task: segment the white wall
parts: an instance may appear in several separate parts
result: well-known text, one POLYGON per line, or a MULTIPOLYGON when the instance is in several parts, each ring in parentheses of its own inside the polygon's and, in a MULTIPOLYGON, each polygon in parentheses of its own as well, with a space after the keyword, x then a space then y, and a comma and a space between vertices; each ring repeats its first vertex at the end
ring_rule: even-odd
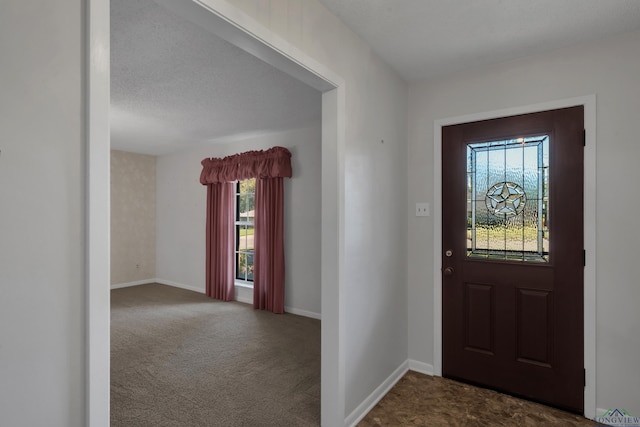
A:
MULTIPOLYGON (((79 426, 84 424, 85 355, 84 220, 85 185, 84 84, 86 25, 86 2, 67 0, 57 2, 4 0, 0 17, 0 84, 2 89, 0 123, 0 195, 2 203, 0 282, 4 292, 0 307, 3 321, 0 327, 0 410, 7 425, 79 426)), ((344 229, 340 230, 346 242, 342 291, 345 314, 341 372, 346 372, 345 390, 337 390, 338 395, 346 394, 346 415, 350 413, 407 359, 406 220, 407 201, 406 84, 372 50, 317 0, 301 2, 244 0, 233 3, 293 46, 341 76, 344 81, 346 115, 338 120, 346 126, 344 153, 346 192, 344 229)), ((93 61, 104 63, 107 41, 94 34, 102 45, 92 45, 93 61)), ((109 337, 93 335, 93 352, 100 350, 109 337)), ((103 384, 104 373, 96 372, 95 384, 103 384)), ((104 21, 93 21, 101 32, 104 21)), ((93 306, 101 315, 105 305, 93 306)), ((104 334, 105 327, 91 329, 104 334)), ((104 3, 91 4, 103 9, 104 3)))
POLYGON ((380 60, 367 44, 360 39, 318 1, 280 1, 240 0, 232 2, 252 17, 302 51, 341 76, 345 81, 347 114, 344 118, 346 124, 345 169, 345 220, 344 231, 345 245, 343 289, 345 312, 344 327, 345 417, 351 422, 362 408, 358 408, 407 358, 407 260, 406 256, 407 216, 407 86, 389 66, 380 60))
MULTIPOLYGON (((597 251, 596 257, 597 283, 597 408, 621 407, 640 415, 640 372, 637 368, 640 361, 640 288, 635 267, 637 244, 640 234, 635 225, 640 204, 635 196, 635 185, 640 179, 640 169, 637 165, 640 149, 637 125, 640 108, 640 32, 604 41, 555 51, 551 53, 458 74, 444 79, 412 85, 409 92, 409 198, 411 202, 433 200, 433 120, 593 94, 597 95, 597 251)), ((435 232, 432 221, 409 215, 408 251, 409 255, 409 358, 433 364, 433 255, 432 240, 435 232)))
POLYGON ((26 426, 79 427, 84 425, 85 380, 84 255, 85 240, 84 202, 83 67, 82 2, 69 0, 59 2, 39 1, 3 0, 0 6, 0 191, 0 389, 0 423, 4 426, 26 426))
MULTIPOLYGON (((205 267, 206 187, 200 184, 201 161, 206 157, 221 157, 250 150, 266 149, 278 145, 291 150, 293 175, 291 179, 285 179, 285 260, 286 266, 285 289, 285 305, 288 311, 312 315, 321 314, 320 299, 320 239, 321 235, 320 214, 321 210, 320 187, 321 130, 319 122, 315 127, 270 134, 231 143, 195 149, 159 157, 157 172, 157 216, 157 275, 160 280, 179 284, 205 292, 205 267)), ((252 290, 239 288, 239 300, 253 301, 252 290)))

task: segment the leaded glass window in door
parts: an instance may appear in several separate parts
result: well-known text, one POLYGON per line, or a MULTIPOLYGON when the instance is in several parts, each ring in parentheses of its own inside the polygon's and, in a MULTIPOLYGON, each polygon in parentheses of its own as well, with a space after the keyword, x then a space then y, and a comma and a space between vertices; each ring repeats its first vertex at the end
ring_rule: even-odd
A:
POLYGON ((467 144, 467 257, 473 257, 520 261, 549 262, 549 139, 547 135, 530 137, 467 144))

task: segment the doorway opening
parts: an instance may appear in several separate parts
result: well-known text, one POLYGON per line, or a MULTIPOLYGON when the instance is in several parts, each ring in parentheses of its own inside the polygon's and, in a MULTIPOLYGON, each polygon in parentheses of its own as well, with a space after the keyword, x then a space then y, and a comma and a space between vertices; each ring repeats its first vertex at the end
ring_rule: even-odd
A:
MULTIPOLYGON (((322 92, 322 174, 321 191, 322 205, 321 272, 322 280, 321 301, 323 318, 321 336, 322 341, 321 410, 323 423, 336 424, 343 422, 344 410, 344 385, 339 374, 343 368, 341 320, 344 312, 341 302, 342 260, 344 237, 341 232, 344 222, 344 166, 343 153, 345 126, 345 103, 344 82, 340 76, 291 46, 253 20, 245 20, 235 7, 227 4, 205 5, 186 0, 167 2, 160 0, 157 3, 168 3, 183 16, 211 31, 300 80, 315 87, 322 92)), ((87 124, 88 146, 87 154, 88 178, 87 307, 87 382, 87 424, 93 426, 108 425, 109 415, 109 162, 109 0, 91 0, 87 6, 88 22, 87 82, 89 95, 87 124)))

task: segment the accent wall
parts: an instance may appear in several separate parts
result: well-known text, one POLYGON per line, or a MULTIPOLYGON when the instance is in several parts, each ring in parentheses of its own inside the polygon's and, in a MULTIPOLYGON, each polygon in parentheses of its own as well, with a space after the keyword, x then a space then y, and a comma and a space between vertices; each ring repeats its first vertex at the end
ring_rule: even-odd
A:
POLYGON ((112 150, 111 158, 111 285, 120 285, 155 280, 156 274, 156 156, 112 150))

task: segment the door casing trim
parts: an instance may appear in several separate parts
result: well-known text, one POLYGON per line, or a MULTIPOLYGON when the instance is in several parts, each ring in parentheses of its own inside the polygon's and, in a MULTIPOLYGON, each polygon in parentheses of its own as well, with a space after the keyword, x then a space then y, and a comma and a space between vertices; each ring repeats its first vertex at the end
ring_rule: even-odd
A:
POLYGON ((442 259, 442 236, 440 232, 442 228, 442 127, 465 123, 577 106, 584 105, 584 125, 586 132, 586 144, 584 153, 584 242, 586 253, 586 265, 584 271, 584 353, 585 382, 584 397, 584 416, 592 420, 596 415, 596 138, 596 94, 586 96, 562 99, 541 103, 434 120, 434 163, 433 168, 434 178, 433 199, 434 209, 433 269, 434 339, 433 345, 434 375, 442 376, 442 279, 441 275, 442 259))

